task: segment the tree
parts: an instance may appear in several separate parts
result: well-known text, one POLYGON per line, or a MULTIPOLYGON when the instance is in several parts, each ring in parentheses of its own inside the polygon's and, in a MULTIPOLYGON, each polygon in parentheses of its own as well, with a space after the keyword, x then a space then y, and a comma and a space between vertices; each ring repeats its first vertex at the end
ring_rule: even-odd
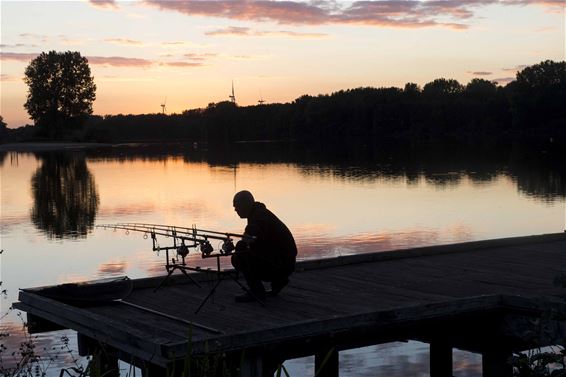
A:
POLYGON ((421 93, 422 90, 418 84, 409 82, 410 83, 406 83, 403 92, 406 94, 412 96, 416 96, 421 93))
POLYGON ((497 85, 490 81, 483 79, 478 78, 474 78, 466 85, 465 89, 465 93, 471 97, 480 98, 484 98, 484 99, 488 97, 493 96, 497 93, 497 85))
POLYGON ((7 125, 4 121, 2 116, 0 114, 0 141, 2 141, 7 133, 7 125))
POLYGON ((564 104, 566 100, 566 61, 556 62, 547 60, 528 67, 517 73, 515 81, 509 84, 506 88, 509 94, 512 107, 514 125, 522 130, 550 126, 554 123, 557 130, 561 125, 561 133, 566 135, 566 129, 563 125, 566 120, 566 108, 564 104))
POLYGON ((25 71, 24 80, 29 87, 27 100, 24 106, 35 123, 39 128, 40 133, 45 136, 58 137, 62 136, 64 129, 80 124, 81 119, 92 113, 92 104, 95 99, 96 86, 86 58, 81 56, 79 52, 61 52, 51 51, 47 53, 44 52, 30 62, 25 71))
POLYGON ((566 81, 566 62, 556 62, 549 60, 547 60, 540 63, 525 68, 516 74, 516 80, 518 84, 524 87, 533 89, 540 88, 544 89, 555 86, 563 85, 566 81))
POLYGON ((431 96, 450 96, 462 93, 464 88, 457 80, 440 78, 426 84, 423 88, 423 94, 431 96))

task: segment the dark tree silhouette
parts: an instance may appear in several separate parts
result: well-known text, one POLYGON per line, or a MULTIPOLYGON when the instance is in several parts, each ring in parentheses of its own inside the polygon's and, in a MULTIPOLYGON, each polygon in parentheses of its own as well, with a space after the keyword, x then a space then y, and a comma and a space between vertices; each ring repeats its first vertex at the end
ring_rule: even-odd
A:
POLYGON ((2 116, 0 114, 0 141, 3 141, 7 133, 7 125, 4 121, 2 116))
POLYGON ((459 140, 468 143, 493 143, 501 141, 550 142, 557 144, 566 144, 566 62, 545 61, 519 71, 516 80, 504 87, 483 79, 473 79, 465 86, 453 79, 440 78, 425 84, 422 89, 415 83, 407 83, 404 88, 388 87, 376 88, 364 87, 339 91, 335 93, 315 96, 305 95, 290 103, 255 106, 236 106, 230 102, 213 103, 202 109, 187 110, 180 114, 160 114, 89 116, 85 125, 86 140, 105 142, 140 141, 156 142, 169 140, 220 143, 240 141, 280 140, 314 143, 336 152, 350 148, 350 150, 377 143, 413 143, 430 142, 451 143, 459 140))
POLYGON ((566 62, 555 62, 548 60, 535 65, 527 67, 517 73, 516 80, 508 85, 514 124, 520 131, 536 130, 537 133, 544 133, 548 136, 557 135, 566 135, 566 87, 566 62))
POLYGON ((61 137, 65 128, 75 126, 79 123, 84 116, 92 113, 92 104, 95 99, 96 86, 86 58, 81 56, 79 52, 61 52, 51 51, 47 53, 44 52, 30 62, 25 71, 24 80, 28 86, 27 100, 24 106, 39 129, 41 136, 61 137))
POLYGON ((483 79, 478 78, 474 78, 465 86, 465 91, 468 96, 472 96, 478 98, 487 98, 496 94, 497 90, 497 85, 490 81, 483 79))
POLYGON ((37 228, 41 230, 50 238, 71 238, 84 237, 93 226, 98 208, 99 198, 94 178, 88 169, 84 156, 70 155, 54 153, 37 156, 42 160, 42 165, 36 171, 31 180, 32 193, 34 204, 31 210, 31 219, 37 228))
POLYGON ((455 95, 463 92, 464 88, 457 80, 440 78, 426 84, 423 88, 423 94, 427 96, 444 96, 455 95))

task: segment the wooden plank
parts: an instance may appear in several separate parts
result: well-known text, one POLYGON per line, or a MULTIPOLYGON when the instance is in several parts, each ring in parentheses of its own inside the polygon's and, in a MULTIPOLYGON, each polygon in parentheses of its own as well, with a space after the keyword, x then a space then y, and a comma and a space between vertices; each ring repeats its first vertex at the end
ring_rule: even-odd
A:
MULTIPOLYGON (((21 302, 13 303, 14 308, 36 315, 68 328, 72 329, 91 338, 104 343, 142 360, 148 360, 157 365, 166 366, 169 361, 161 356, 157 351, 152 351, 138 347, 128 343, 123 343, 114 337, 102 334, 96 329, 85 325, 81 322, 76 322, 68 318, 41 309, 41 306, 35 306, 21 302)), ((130 360, 123 360, 127 362, 130 360)))
POLYGON ((35 307, 41 308, 43 313, 48 313, 52 315, 47 319, 66 327, 65 321, 69 321, 82 324, 82 327, 88 327, 100 336, 111 337, 127 344, 134 344, 141 349, 151 353, 160 354, 160 345, 170 343, 171 339, 163 338, 159 336, 153 336, 142 329, 129 326, 122 322, 116 321, 111 318, 100 316, 87 310, 75 307, 28 292, 20 291, 19 297, 22 303, 35 307))
MULTIPOLYGON (((318 320, 305 321, 270 329, 257 331, 246 331, 236 334, 223 336, 215 338, 214 342, 208 344, 208 351, 221 351, 226 352, 254 347, 261 347, 275 342, 279 344, 291 341, 299 341, 303 339, 312 339, 318 336, 326 337, 330 334, 337 339, 341 336, 353 331, 364 331, 368 329, 373 330, 390 326, 424 321, 434 318, 472 312, 483 312, 496 309, 500 303, 500 296, 482 296, 446 302, 395 308, 390 310, 374 311, 352 315, 318 320)), ((167 346, 171 355, 184 355, 186 344, 182 344, 167 346)), ((195 352, 203 352, 203 344, 193 344, 192 347, 195 352)))
POLYGON ((566 233, 554 233, 541 235, 517 237, 476 241, 446 245, 431 246, 380 252, 344 256, 332 258, 314 260, 297 263, 297 271, 304 271, 314 269, 319 269, 346 265, 360 263, 389 260, 411 258, 443 254, 453 254, 475 250, 500 248, 517 245, 550 243, 566 241, 566 233))
POLYGON ((188 346, 187 326, 190 321, 221 330, 224 334, 195 330, 190 337, 194 352, 216 351, 231 352, 250 347, 280 349, 280 345, 297 346, 328 342, 329 337, 337 342, 354 343, 354 336, 362 334, 383 338, 392 329, 406 329, 416 324, 425 324, 428 320, 501 308, 503 304, 500 295, 516 294, 531 297, 564 294, 566 290, 553 286, 551 273, 566 266, 566 234, 520 237, 343 257, 298 263, 296 272, 291 278, 291 283, 277 299, 267 299, 264 306, 254 303, 234 303, 233 298, 242 291, 235 282, 228 280, 222 282, 216 292, 198 315, 193 312, 209 291, 215 275, 201 273, 192 275, 205 286, 200 289, 183 275, 170 277, 170 285, 153 292, 163 277, 134 280, 135 289, 126 301, 162 313, 166 316, 121 305, 108 305, 92 308, 77 308, 28 293, 22 293, 20 307, 48 320, 57 319, 58 323, 82 332, 87 336, 96 337, 143 360, 159 359, 160 365, 166 365, 167 358, 184 357, 188 346))

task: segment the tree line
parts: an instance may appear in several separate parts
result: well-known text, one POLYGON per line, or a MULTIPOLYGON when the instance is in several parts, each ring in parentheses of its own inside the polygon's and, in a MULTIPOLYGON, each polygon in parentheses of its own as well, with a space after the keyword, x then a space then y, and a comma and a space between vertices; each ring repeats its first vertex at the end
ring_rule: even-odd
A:
POLYGON ((450 139, 466 140, 483 139, 504 139, 519 137, 566 141, 566 62, 545 61, 519 71, 515 80, 503 87, 487 80, 475 78, 464 86, 454 79, 437 79, 421 87, 409 82, 402 88, 360 88, 339 91, 328 95, 302 96, 291 103, 239 107, 230 102, 213 103, 202 109, 188 110, 180 114, 167 115, 159 114, 106 116, 91 120, 88 137, 110 140, 134 140, 181 139, 212 142, 225 142, 263 140, 286 140, 327 143, 373 143, 391 139, 427 141, 450 139))
MULTIPOLYGON (((304 95, 289 103, 264 104, 252 106, 240 106, 228 101, 209 104, 206 108, 186 110, 179 114, 108 115, 104 116, 91 115, 92 108, 84 105, 93 101, 95 87, 86 69, 79 70, 84 89, 74 91, 88 96, 81 104, 86 111, 53 111, 53 105, 44 111, 50 117, 35 119, 37 134, 87 141, 110 142, 183 140, 211 143, 270 140, 283 140, 325 144, 329 146, 371 144, 394 140, 409 141, 431 141, 454 140, 463 141, 512 139, 519 138, 544 140, 566 144, 566 63, 547 60, 520 70, 513 81, 502 87, 488 80, 476 78, 464 85, 453 79, 438 78, 421 87, 414 83, 407 83, 404 87, 360 88, 339 91, 331 94, 314 96, 304 95), (57 118, 65 120, 48 131, 49 126, 56 122, 57 118)), ((25 106, 39 113, 30 94, 25 106)), ((29 128, 20 132, 28 136, 34 133, 29 128)), ((73 59, 81 64, 86 63, 74 54, 73 59)), ((45 72, 32 62, 35 71, 45 72)), ((32 75, 26 79, 32 89, 32 75)))

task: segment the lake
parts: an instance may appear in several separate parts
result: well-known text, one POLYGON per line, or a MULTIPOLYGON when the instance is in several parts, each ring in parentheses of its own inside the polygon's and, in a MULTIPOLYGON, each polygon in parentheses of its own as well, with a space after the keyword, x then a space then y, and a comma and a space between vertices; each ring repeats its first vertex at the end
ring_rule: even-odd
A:
MULTIPOLYGON (((2 343, 8 348, 1 353, 4 366, 12 363, 11 354, 24 339, 21 317, 9 308, 20 288, 123 275, 135 278, 164 274, 164 255, 152 251, 151 241, 138 234, 99 228, 94 225, 130 222, 166 224, 241 233, 246 224, 233 210, 232 197, 239 190, 248 189, 286 223, 296 237, 300 260, 514 236, 561 232, 566 229, 566 173, 561 155, 545 149, 526 150, 517 146, 449 147, 361 147, 356 150, 333 150, 275 143, 244 143, 227 147, 176 144, 160 145, 126 145, 71 152, 1 153, 1 243, 2 334, 2 343)), ((428 345, 411 341, 380 345, 340 353, 341 376, 428 376, 428 345)), ((41 334, 34 339, 48 376, 58 376, 60 368, 70 366, 78 355, 74 333, 69 331, 41 334)), ((454 371, 457 376, 476 376, 481 374, 481 357, 462 351, 454 351, 454 371)), ((288 360, 286 366, 291 376, 312 375, 313 359, 288 360)), ((190 262, 205 265, 199 255, 189 254, 190 262)))

